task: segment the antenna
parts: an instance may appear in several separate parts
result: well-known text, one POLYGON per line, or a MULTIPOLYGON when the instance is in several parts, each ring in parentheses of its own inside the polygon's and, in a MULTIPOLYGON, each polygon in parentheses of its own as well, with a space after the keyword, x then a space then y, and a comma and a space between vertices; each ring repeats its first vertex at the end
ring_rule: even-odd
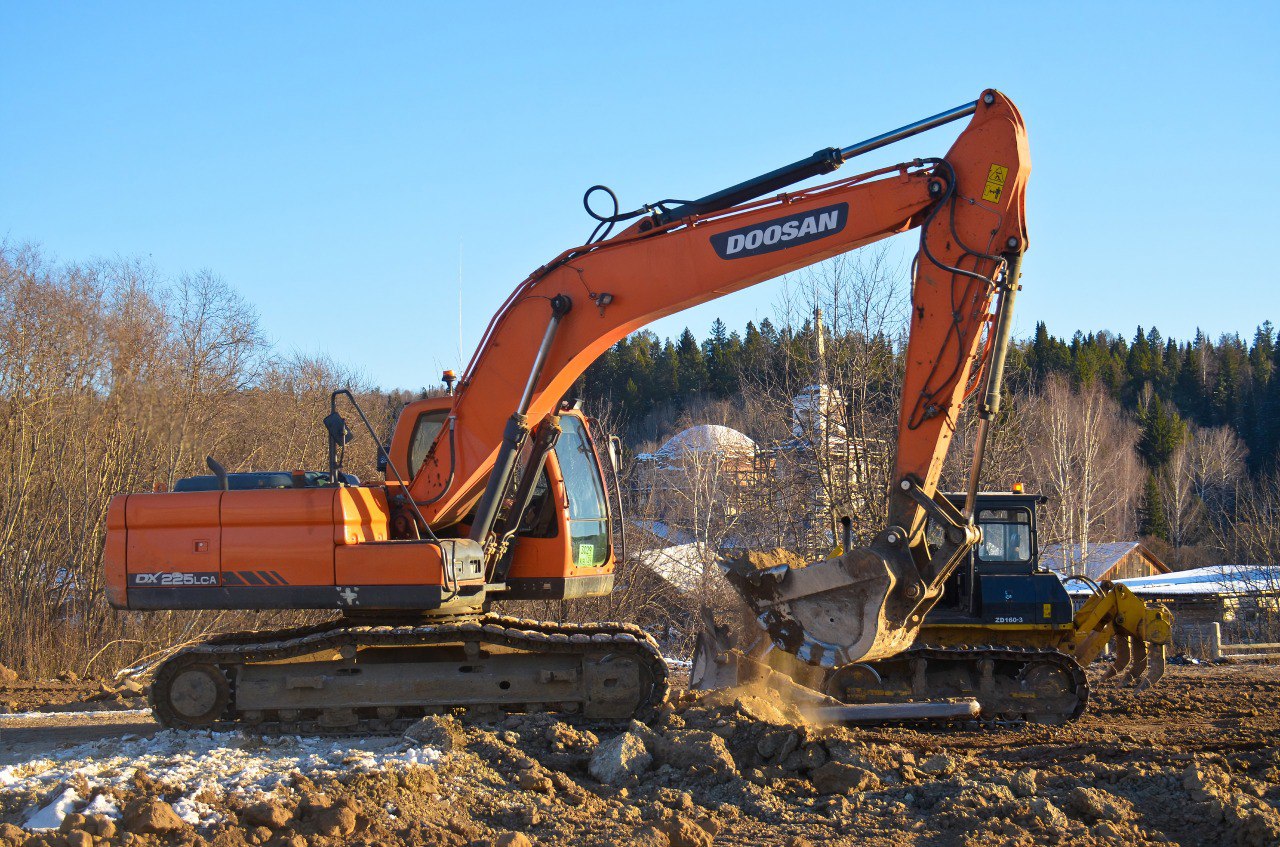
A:
POLYGON ((457 345, 457 362, 460 369, 464 368, 466 363, 462 360, 463 351, 462 346, 463 320, 463 243, 461 238, 459 242, 458 261, 458 322, 457 345))

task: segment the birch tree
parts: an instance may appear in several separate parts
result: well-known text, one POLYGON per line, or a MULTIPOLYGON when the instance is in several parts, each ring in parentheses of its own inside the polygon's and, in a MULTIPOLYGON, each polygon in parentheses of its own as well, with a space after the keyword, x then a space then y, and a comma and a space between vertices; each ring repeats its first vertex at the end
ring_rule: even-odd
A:
POLYGON ((1037 490, 1049 497, 1043 521, 1043 541, 1063 543, 1065 564, 1072 573, 1082 571, 1093 543, 1127 537, 1133 526, 1136 496, 1143 477, 1135 450, 1138 428, 1124 416, 1118 404, 1098 384, 1088 384, 1078 389, 1060 375, 1049 375, 1040 393, 1028 398, 1029 454, 1037 490))

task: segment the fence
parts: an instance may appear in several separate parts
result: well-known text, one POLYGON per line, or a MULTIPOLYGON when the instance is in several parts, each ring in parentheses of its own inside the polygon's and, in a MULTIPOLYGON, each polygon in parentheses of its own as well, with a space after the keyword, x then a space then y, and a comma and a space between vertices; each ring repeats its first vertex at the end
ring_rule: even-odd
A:
POLYGON ((1222 643, 1221 626, 1217 623, 1213 623, 1207 629, 1207 648, 1208 658, 1215 660, 1224 659, 1235 661, 1280 661, 1280 643, 1246 643, 1226 644, 1222 643))

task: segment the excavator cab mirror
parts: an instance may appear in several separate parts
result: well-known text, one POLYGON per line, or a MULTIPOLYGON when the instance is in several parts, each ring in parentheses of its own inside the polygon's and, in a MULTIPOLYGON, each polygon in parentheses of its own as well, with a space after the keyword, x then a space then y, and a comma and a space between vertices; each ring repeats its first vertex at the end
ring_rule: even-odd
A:
POLYGON ((352 441, 353 434, 347 425, 345 419, 335 410, 323 419, 323 424, 327 429, 331 443, 337 446, 344 446, 352 441))
POLYGON ((621 439, 617 436, 609 436, 609 447, 608 452, 610 461, 615 478, 619 474, 621 466, 621 439))

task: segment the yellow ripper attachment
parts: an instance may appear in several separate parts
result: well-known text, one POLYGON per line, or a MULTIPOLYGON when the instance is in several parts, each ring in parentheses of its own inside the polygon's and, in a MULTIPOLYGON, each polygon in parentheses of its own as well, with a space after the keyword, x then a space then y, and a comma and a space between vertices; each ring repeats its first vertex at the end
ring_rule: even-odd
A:
POLYGON ((1063 647, 1073 653, 1079 663, 1086 667, 1098 658, 1108 641, 1112 641, 1115 659, 1104 674, 1103 679, 1119 678, 1121 684, 1133 684, 1138 692, 1144 691, 1159 681, 1165 671, 1167 647, 1172 637, 1172 615, 1162 604, 1145 602, 1125 586, 1103 581, 1094 591, 1073 620, 1074 634, 1063 647))

